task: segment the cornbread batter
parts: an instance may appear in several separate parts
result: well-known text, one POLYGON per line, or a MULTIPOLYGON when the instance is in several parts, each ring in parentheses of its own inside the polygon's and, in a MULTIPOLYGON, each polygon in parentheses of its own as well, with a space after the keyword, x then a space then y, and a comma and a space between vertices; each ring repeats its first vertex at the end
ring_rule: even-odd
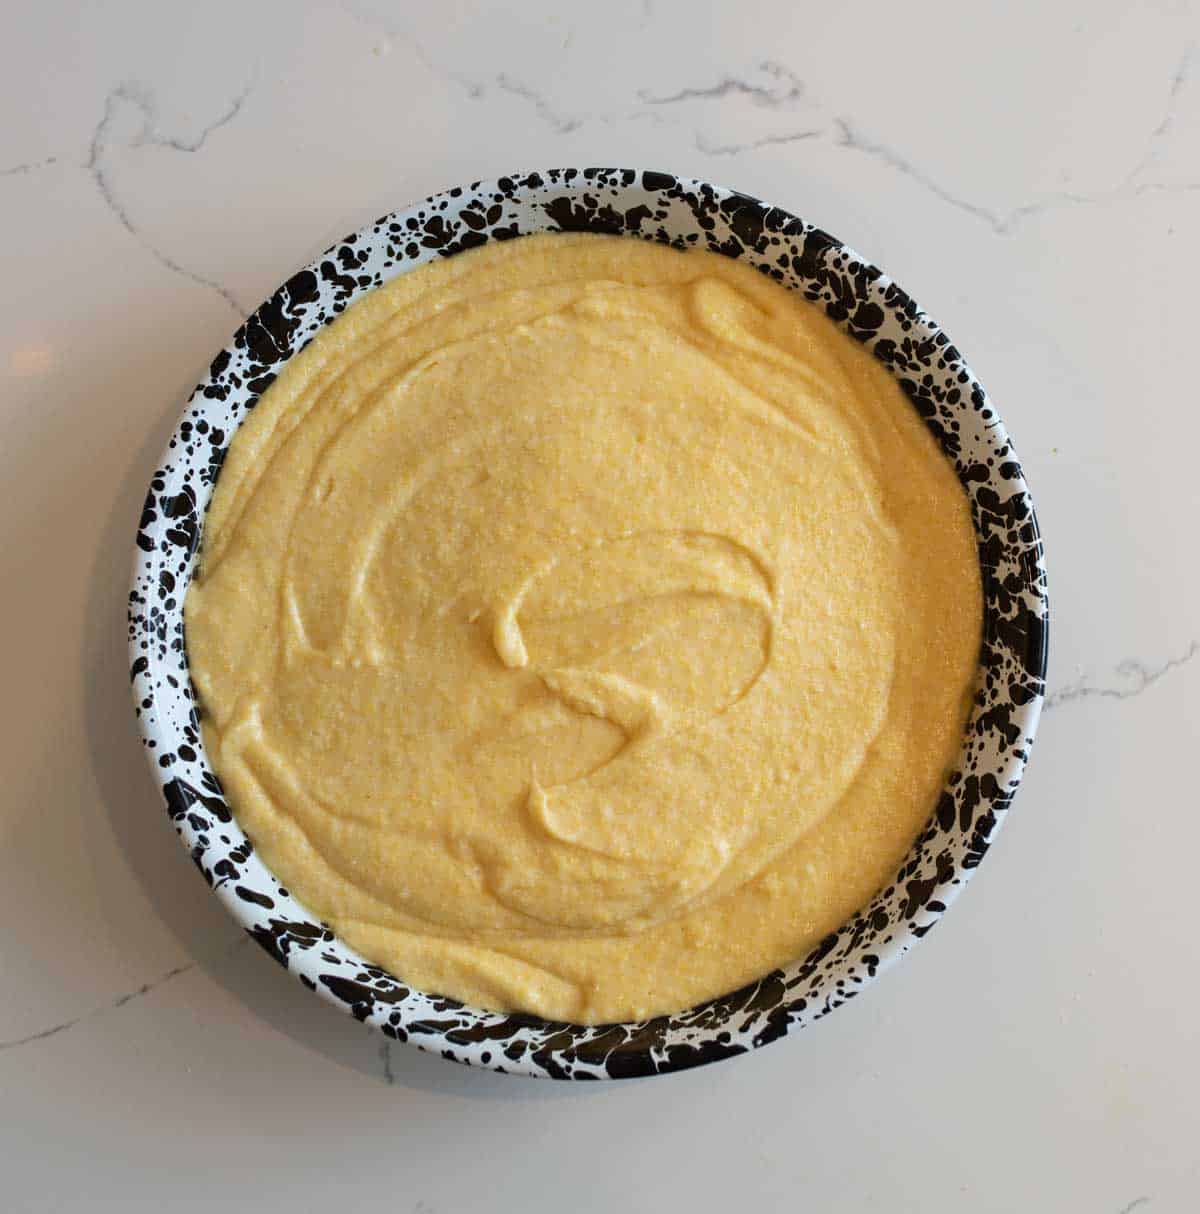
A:
POLYGON ((190 668, 203 705, 206 749, 241 823, 277 876, 352 946, 414 985, 488 1007, 591 1023, 679 1010, 799 957, 886 883, 927 818, 959 747, 980 647, 981 587, 968 504, 950 466, 887 371, 812 306, 747 266, 710 253, 675 251, 631 238, 539 236, 485 247, 402 276, 357 303, 289 363, 235 436, 207 516, 200 573, 185 602, 190 668))

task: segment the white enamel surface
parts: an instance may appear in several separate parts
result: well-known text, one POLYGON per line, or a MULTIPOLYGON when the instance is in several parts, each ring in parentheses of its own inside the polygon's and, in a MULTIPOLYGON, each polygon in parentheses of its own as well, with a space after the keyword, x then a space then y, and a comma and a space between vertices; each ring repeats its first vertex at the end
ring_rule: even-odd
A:
POLYGON ((520 19, 437 5, 431 14, 381 6, 37 6, 0 44, 0 194, 9 231, 0 344, 4 693, 0 819, 0 956, 6 996, 0 1009, 0 1152, 7 1210, 319 1208, 442 1210, 779 1206, 953 1210, 1190 1210, 1198 1184, 1193 862, 1200 846, 1191 758, 1200 737, 1200 588, 1191 523, 1197 505, 1190 274, 1200 252, 1200 53, 1200 22, 1189 6, 1013 5, 991 19, 960 5, 855 7, 739 4, 707 26, 662 0, 643 6, 523 6, 520 19), (128 714, 122 617, 131 538, 145 483, 189 390, 244 311, 332 239, 384 211, 446 185, 528 164, 614 162, 660 166, 732 183, 821 223, 886 268, 939 318, 981 376, 1015 436, 1048 539, 1054 624, 1050 708, 1011 819, 979 877, 928 942, 869 993, 822 1024, 755 1056, 647 1084, 537 1085, 454 1067, 381 1040, 311 997, 238 935, 162 822, 128 714))

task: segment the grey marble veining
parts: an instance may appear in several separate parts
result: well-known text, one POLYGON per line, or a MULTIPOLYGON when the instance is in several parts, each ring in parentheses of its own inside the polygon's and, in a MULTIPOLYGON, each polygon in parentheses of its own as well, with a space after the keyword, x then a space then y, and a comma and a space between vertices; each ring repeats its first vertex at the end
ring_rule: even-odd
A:
POLYGON ((0 202, 9 227, 0 337, 0 539, 6 719, 0 745, 7 794, 0 806, 0 958, 7 992, 0 1010, 0 1162, 12 1211, 391 1208, 437 1214, 503 1209, 777 1209, 1163 1212, 1191 1210, 1200 1178, 1193 886, 1200 841, 1191 764, 1200 736, 1200 576, 1194 558, 1200 413, 1194 408, 1194 268, 1200 260, 1200 19, 1194 5, 1095 2, 825 6, 759 0, 698 11, 680 0, 520 5, 343 3, 79 6, 52 0, 24 13, 0 48, 0 202), (1031 768, 989 865, 927 942, 862 1000, 763 1055, 665 1080, 583 1090, 477 1074, 382 1040, 311 997, 236 933, 163 822, 129 721, 122 616, 132 534, 147 479, 191 385, 240 319, 313 253, 376 214, 457 182, 537 166, 597 162, 675 169, 740 187, 815 220, 882 265, 938 316, 987 383, 1018 444, 1047 539, 1052 613, 1050 696, 1031 768))
POLYGON ((105 100, 104 111, 93 132, 85 167, 105 203, 120 223, 166 268, 216 292, 241 319, 247 312, 228 290, 215 281, 184 266, 143 238, 134 221, 121 202, 107 156, 114 126, 122 111, 135 114, 139 128, 132 139, 133 146, 153 145, 188 154, 200 153, 210 134, 236 118, 249 94, 249 85, 231 101, 227 109, 191 139, 163 134, 158 128, 153 95, 136 86, 123 83, 111 90, 105 100))

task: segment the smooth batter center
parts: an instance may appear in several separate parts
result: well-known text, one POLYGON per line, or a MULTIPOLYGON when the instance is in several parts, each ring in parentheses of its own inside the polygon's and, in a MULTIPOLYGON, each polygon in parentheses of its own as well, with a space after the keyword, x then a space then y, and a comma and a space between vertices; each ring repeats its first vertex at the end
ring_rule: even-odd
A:
POLYGON ((622 238, 544 235, 486 247, 402 276, 357 303, 290 362, 234 438, 205 523, 201 572, 185 601, 189 665, 203 705, 206 749, 241 823, 277 876, 356 949, 420 987, 489 1007, 592 1023, 679 1010, 797 958, 884 884, 925 821, 960 744, 979 648, 980 586, 968 506, 953 471, 888 373, 808 303, 739 262, 622 238))

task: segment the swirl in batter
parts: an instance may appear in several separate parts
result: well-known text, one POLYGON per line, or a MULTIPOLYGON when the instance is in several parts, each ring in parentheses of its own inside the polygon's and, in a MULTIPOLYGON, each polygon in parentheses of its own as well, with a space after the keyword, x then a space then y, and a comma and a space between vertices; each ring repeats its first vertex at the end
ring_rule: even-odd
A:
POLYGON ((205 523, 201 571, 185 601, 189 665, 203 705, 205 746, 241 823, 279 879, 361 953, 418 986, 488 1007, 599 1023, 679 1010, 799 957, 887 881, 924 822, 957 755, 977 664, 982 602, 969 506, 950 466, 893 380, 873 358, 800 297, 730 259, 614 237, 541 236, 486 247, 404 275, 358 302, 291 361, 234 438, 205 523))

